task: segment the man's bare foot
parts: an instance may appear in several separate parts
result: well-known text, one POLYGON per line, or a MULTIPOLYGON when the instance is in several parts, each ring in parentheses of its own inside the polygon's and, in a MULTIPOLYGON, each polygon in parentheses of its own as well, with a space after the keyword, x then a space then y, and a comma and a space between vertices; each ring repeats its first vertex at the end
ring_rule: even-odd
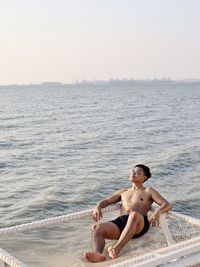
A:
POLYGON ((100 253, 96 252, 88 252, 84 253, 84 258, 89 261, 92 262, 101 262, 106 260, 106 257, 100 253))
POLYGON ((118 250, 116 250, 118 249, 111 246, 109 248, 108 246, 108 251, 110 258, 115 259, 117 257, 118 257, 120 251, 118 250))

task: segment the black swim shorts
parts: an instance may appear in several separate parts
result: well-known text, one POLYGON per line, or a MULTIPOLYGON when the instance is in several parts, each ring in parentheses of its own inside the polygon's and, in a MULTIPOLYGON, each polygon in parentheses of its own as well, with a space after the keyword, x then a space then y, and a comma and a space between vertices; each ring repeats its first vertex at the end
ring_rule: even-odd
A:
MULTIPOLYGON (((124 215, 122 216, 121 216, 117 218, 116 219, 111 221, 113 223, 118 226, 118 227, 120 231, 121 234, 126 225, 128 218, 129 215, 124 215)), ((148 218, 148 217, 143 215, 144 219, 144 227, 141 232, 133 236, 132 238, 137 238, 143 236, 149 229, 150 224, 148 218)))

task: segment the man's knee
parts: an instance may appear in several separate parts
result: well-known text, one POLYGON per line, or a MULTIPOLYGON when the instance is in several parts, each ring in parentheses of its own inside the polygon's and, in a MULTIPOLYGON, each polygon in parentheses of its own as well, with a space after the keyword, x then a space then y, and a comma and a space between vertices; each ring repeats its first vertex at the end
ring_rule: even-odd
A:
POLYGON ((94 224, 91 229, 92 233, 94 231, 97 226, 97 224, 94 224))
POLYGON ((131 213, 130 211, 129 217, 130 219, 136 221, 137 222, 141 220, 142 219, 142 215, 138 212, 136 211, 132 211, 131 213))
POLYGON ((97 223, 93 225, 91 231, 92 229, 92 233, 95 234, 103 233, 103 226, 102 228, 101 223, 97 223))

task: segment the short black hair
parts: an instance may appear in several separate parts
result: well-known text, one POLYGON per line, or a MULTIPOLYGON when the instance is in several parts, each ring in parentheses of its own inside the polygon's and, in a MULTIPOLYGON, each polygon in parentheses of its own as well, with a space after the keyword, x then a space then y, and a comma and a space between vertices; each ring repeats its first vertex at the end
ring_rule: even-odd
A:
POLYGON ((144 175, 148 178, 146 180, 150 178, 151 176, 150 168, 145 165, 141 164, 137 164, 137 166, 136 164, 134 168, 137 167, 142 168, 142 169, 144 173, 144 175))

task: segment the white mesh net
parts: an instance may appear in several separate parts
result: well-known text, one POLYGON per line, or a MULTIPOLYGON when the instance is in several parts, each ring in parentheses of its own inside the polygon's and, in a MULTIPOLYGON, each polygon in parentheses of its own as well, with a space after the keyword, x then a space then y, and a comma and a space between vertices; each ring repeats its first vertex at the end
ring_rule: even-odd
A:
MULTIPOLYGON (((169 227, 169 233, 160 226, 158 227, 152 227, 147 234, 140 238, 131 240, 123 250, 118 258, 114 260, 109 259, 107 254, 106 262, 93 264, 85 261, 83 258, 83 252, 91 250, 91 227, 93 223, 90 217, 73 220, 63 223, 59 222, 54 225, 47 225, 37 229, 31 229, 24 231, 2 234, 0 233, 0 238, 1 248, 17 259, 26 266, 31 267, 40 266, 38 267, 43 267, 94 266, 107 266, 143 255, 156 250, 167 247, 169 244, 169 239, 171 243, 177 243, 188 240, 195 237, 200 236, 200 222, 197 220, 190 220, 189 217, 182 216, 178 216, 174 213, 170 213, 166 216, 166 220, 169 227)), ((104 214, 104 220, 109 220, 118 216, 117 210, 104 214)), ((106 252, 109 245, 116 241, 107 241, 105 251, 106 252)))

